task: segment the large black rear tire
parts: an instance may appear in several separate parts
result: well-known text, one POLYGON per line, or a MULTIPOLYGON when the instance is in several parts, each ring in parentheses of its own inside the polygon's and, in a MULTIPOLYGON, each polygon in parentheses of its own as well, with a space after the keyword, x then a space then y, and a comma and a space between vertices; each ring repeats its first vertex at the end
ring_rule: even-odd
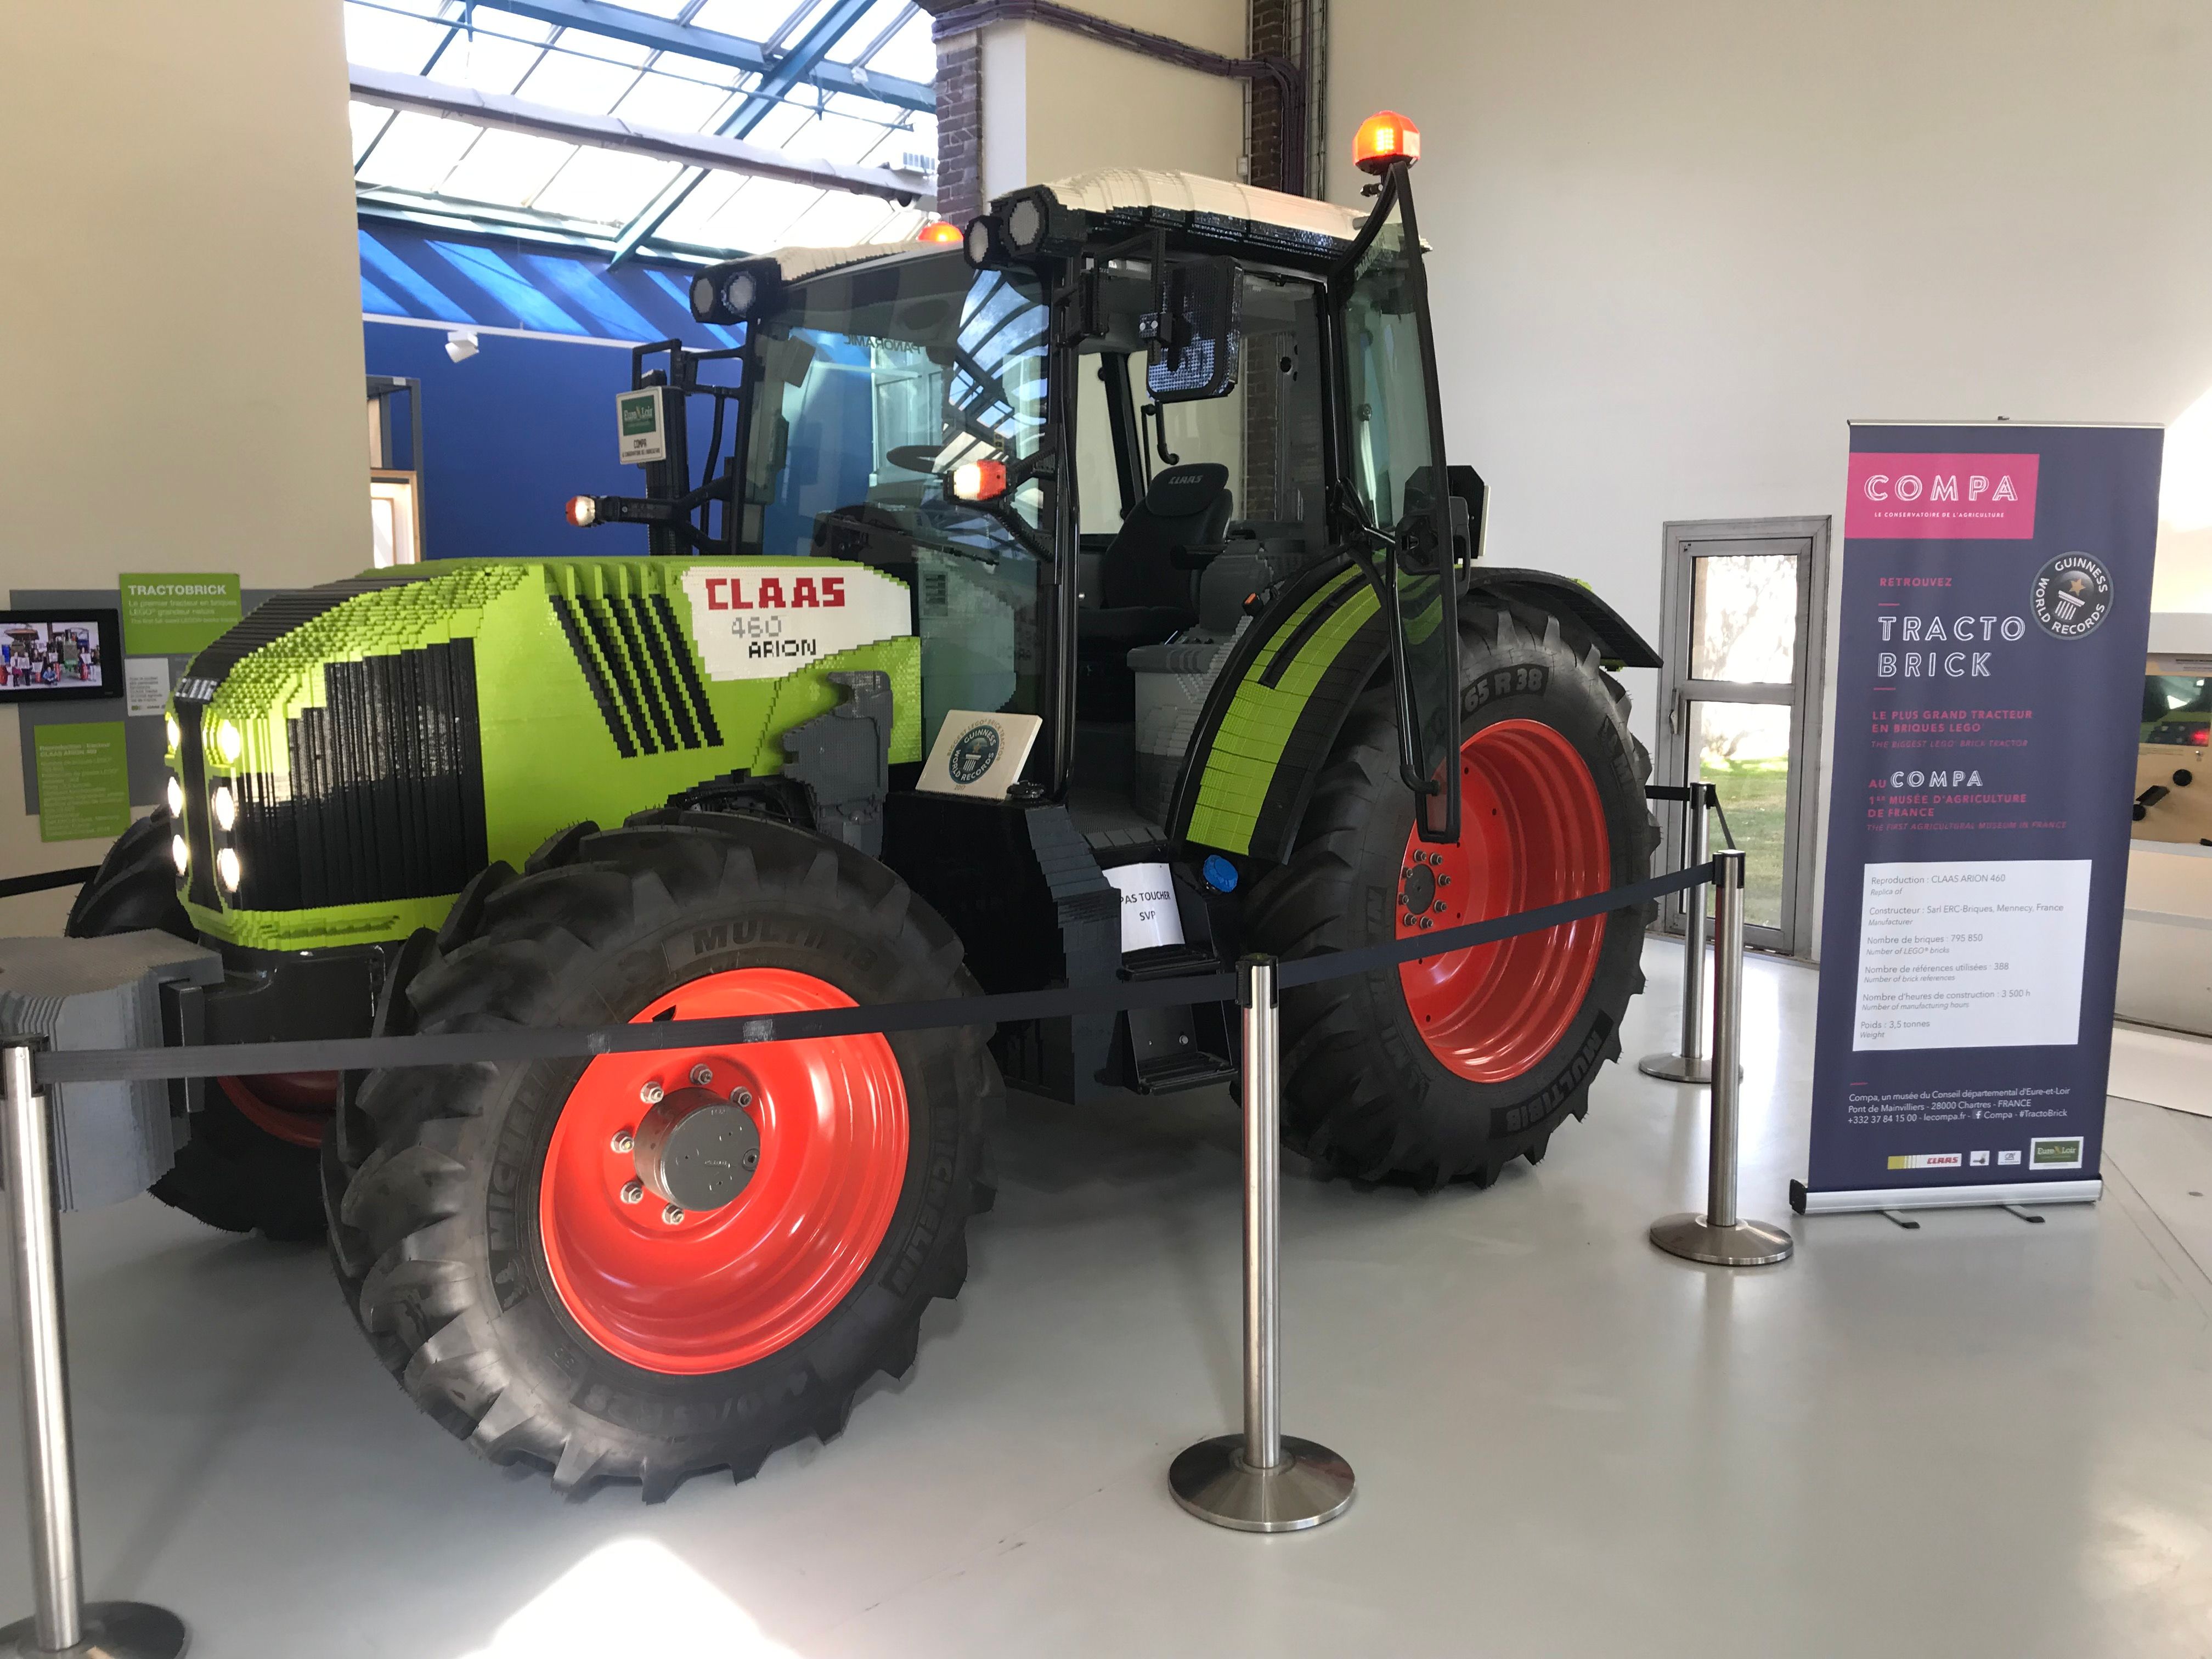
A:
MULTIPOLYGON (((1644 878, 1657 835, 1643 793, 1650 757, 1627 729, 1627 696, 1601 665, 1596 643, 1577 626, 1534 608, 1474 596, 1463 604, 1462 623, 1462 730, 1471 767, 1510 745, 1517 758, 1499 775, 1506 782, 1467 800, 1458 891, 1411 833, 1413 797, 1400 778, 1394 708, 1387 689, 1366 696, 1346 720, 1306 813, 1291 861, 1255 884, 1247 912, 1248 943, 1286 959, 1386 942, 1422 925, 1477 920, 1644 878), (1571 871, 1547 848, 1569 835, 1576 800, 1583 801, 1584 858, 1571 871), (1555 792, 1553 783, 1585 769, 1589 787, 1555 792), (1518 858, 1543 871, 1503 868, 1518 858)), ((1589 1084, 1601 1064, 1620 1055, 1619 1025, 1628 1002, 1642 988, 1641 945, 1651 911, 1646 907, 1589 924, 1578 937, 1586 988, 1522 999, 1513 1030, 1481 1030, 1483 1011, 1513 1002, 1495 983, 1452 1045, 1433 1041, 1434 996, 1420 1007, 1395 969, 1285 991, 1283 1117, 1286 1143, 1345 1175, 1431 1187, 1462 1178, 1486 1186, 1513 1157, 1540 1160, 1561 1121, 1587 1113, 1589 1084)), ((1551 936, 1527 945, 1502 971, 1550 973, 1551 936)))
MULTIPOLYGON (((811 1322, 739 1364, 714 1357, 738 1350, 654 1346, 677 1328, 596 1302, 580 1274, 575 1239, 597 1228, 609 1251, 655 1250, 657 1198, 620 1210, 574 1170, 611 1144, 595 1113, 640 1095, 634 1078, 566 1060, 372 1072, 325 1152, 335 1264, 365 1333, 407 1393, 447 1430, 497 1463, 536 1462, 572 1496, 609 1480, 635 1480, 657 1502, 692 1474, 726 1468, 743 1480, 781 1445, 840 1432, 860 1387, 877 1371, 902 1376, 914 1360, 923 1310, 961 1288, 986 1104, 1001 1088, 981 1029, 899 1033, 886 1039, 905 1122, 903 1152, 873 1166, 889 1218, 874 1246, 854 1243, 850 1287, 819 1301, 811 1322)), ((464 893, 446 927, 380 1019, 381 1030, 484 1030, 715 1012, 684 999, 781 973, 865 1004, 974 994, 957 937, 884 866, 810 833, 736 815, 660 813, 607 833, 586 825, 550 842, 520 873, 496 865, 464 893)), ((728 1067, 769 1063, 743 1046, 678 1056, 606 1056, 679 1079, 706 1064, 721 1091, 728 1067)), ((771 1199, 782 1118, 758 1110, 763 1139, 757 1187, 688 1226, 771 1199)), ((711 1325, 737 1300, 695 1297, 677 1272, 655 1305, 711 1325)))
MULTIPOLYGON (((204 1088, 204 1108, 191 1121, 190 1139, 178 1151, 175 1164, 149 1189, 161 1200, 221 1230, 242 1233, 259 1231, 271 1239, 295 1243, 320 1237, 324 1224, 314 1150, 283 1140, 253 1123, 233 1105, 218 1082, 211 1080, 204 1088)), ((113 844, 96 875, 80 890, 64 927, 68 937, 93 937, 138 930, 159 930, 191 941, 198 936, 176 893, 177 881, 171 850, 174 823, 166 805, 131 825, 113 844)))

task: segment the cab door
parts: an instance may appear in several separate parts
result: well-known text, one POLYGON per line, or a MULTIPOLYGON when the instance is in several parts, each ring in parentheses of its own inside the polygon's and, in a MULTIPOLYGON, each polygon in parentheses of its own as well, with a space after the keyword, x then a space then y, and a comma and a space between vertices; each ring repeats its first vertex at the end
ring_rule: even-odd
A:
POLYGON ((1374 211, 1329 283, 1336 336, 1336 465, 1332 493, 1334 535, 1376 588, 1389 620, 1403 780, 1415 795, 1418 832, 1424 842, 1458 841, 1459 670, 1452 530, 1431 329, 1422 255, 1406 162, 1400 160, 1383 173, 1374 211))

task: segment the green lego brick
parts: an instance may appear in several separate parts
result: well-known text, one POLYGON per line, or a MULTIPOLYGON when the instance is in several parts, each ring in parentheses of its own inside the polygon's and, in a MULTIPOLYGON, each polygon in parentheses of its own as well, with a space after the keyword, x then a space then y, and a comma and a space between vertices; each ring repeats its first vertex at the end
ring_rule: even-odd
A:
POLYGON ((1339 580, 1318 589, 1278 627, 1275 645, 1255 656, 1236 690, 1209 747, 1186 836, 1190 842, 1240 854, 1249 853, 1262 808, 1296 728, 1322 678, 1364 628, 1377 615, 1379 605, 1372 589, 1357 572, 1347 570, 1339 580), (1341 591, 1346 582, 1359 589, 1341 600, 1322 623, 1302 640, 1297 635, 1310 617, 1341 591), (1278 673, 1277 657, 1286 649, 1293 653, 1278 673))

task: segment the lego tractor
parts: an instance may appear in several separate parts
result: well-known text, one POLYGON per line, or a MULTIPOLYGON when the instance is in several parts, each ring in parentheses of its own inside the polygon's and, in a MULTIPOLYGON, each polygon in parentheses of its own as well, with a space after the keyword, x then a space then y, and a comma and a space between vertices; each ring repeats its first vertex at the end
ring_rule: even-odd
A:
MULTIPOLYGON (((690 300, 726 348, 641 347, 619 425, 645 492, 571 502, 574 544, 530 560, 450 561, 367 574, 272 599, 197 658, 171 704, 168 805, 123 836, 70 919, 76 935, 161 928, 210 953, 205 981, 164 988, 171 1041, 207 1042, 706 1018, 1212 974, 1242 952, 1335 952, 1601 890, 1648 873, 1647 763, 1608 665, 1654 665, 1650 647, 1583 586, 1483 560, 1484 486, 1445 459, 1423 264, 1406 158, 1382 154, 1370 212, 1176 174, 1110 171, 1001 197, 958 244, 787 251, 702 270, 690 300)), ((836 1432, 868 1376, 908 1368, 925 1305, 962 1287, 969 1218, 990 1202, 983 1133, 1004 1086, 1078 1103, 1232 1080, 1230 1010, 1205 1004, 1017 1024, 548 1061, 215 1079, 183 1093, 176 1159, 154 1190, 217 1227, 329 1238, 343 1287, 376 1353, 425 1412, 495 1462, 542 1463, 563 1491, 632 1480, 656 1498, 697 1470, 751 1471, 779 1445, 836 1432)), ((1297 1152, 1367 1182, 1487 1183, 1583 1112, 1639 976, 1640 915, 1621 912, 1285 994, 1283 1118, 1297 1152)))

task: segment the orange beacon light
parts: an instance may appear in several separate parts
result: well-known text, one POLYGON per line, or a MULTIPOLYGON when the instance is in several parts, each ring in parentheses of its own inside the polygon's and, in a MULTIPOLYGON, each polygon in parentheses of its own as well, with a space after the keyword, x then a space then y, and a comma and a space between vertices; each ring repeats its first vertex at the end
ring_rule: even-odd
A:
POLYGON ((1370 116, 1357 129, 1353 143, 1355 165, 1362 170, 1380 176, 1393 161, 1402 160, 1409 163, 1419 161, 1420 152, 1419 128, 1399 113, 1386 110, 1370 116))

